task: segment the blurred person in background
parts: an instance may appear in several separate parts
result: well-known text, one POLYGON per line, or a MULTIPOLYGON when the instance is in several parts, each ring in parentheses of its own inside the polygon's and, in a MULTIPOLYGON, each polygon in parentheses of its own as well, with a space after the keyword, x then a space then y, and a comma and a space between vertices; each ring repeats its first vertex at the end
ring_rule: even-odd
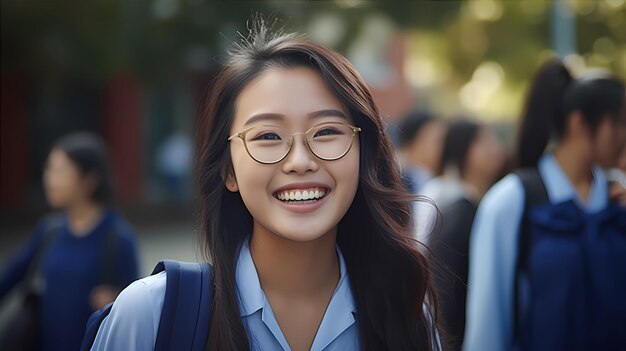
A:
POLYGON ((403 179, 409 191, 415 194, 420 194, 422 188, 438 171, 440 167, 440 161, 444 135, 446 130, 445 123, 435 118, 430 112, 423 110, 418 110, 410 113, 399 123, 397 139, 403 171, 403 179))
POLYGON ((589 74, 575 80, 559 60, 553 60, 542 66, 537 73, 532 84, 521 123, 517 148, 518 165, 521 169, 505 177, 486 194, 477 211, 470 240, 470 258, 466 328, 463 350, 617 350, 626 347, 626 298, 626 208, 610 200, 606 174, 603 170, 614 166, 626 140, 626 118, 624 81, 605 73, 589 74), (557 138, 553 151, 544 153, 551 135, 557 138))
POLYGON ((611 168, 607 171, 607 176, 609 180, 610 184, 610 197, 614 200, 618 201, 626 207, 626 147, 624 147, 619 157, 615 167, 611 168))
POLYGON ((504 151, 502 146, 489 128, 479 122, 465 119, 459 119, 450 124, 444 138, 443 147, 436 177, 428 181, 423 187, 420 193, 432 199, 441 209, 463 198, 467 199, 476 204, 493 183, 504 164, 504 151))
POLYGON ((466 289, 467 283, 469 242, 471 227, 477 206, 483 195, 495 181, 504 163, 504 149, 488 126, 476 121, 462 119, 451 122, 445 137, 441 161, 441 170, 438 177, 432 179, 424 187, 422 193, 433 200, 442 213, 442 225, 426 242, 430 246, 435 268, 433 275, 435 288, 437 293, 443 327, 447 334, 450 350, 460 350, 461 346, 465 323, 466 289))
POLYGON ((2 331, 0 349, 5 350, 21 349, 66 350, 79 350, 86 322, 92 312, 114 300, 119 291, 138 277, 138 258, 134 232, 127 222, 113 207, 113 186, 105 145, 99 137, 88 133, 76 133, 64 137, 54 144, 46 162, 43 179, 46 198, 51 207, 60 211, 43 218, 36 227, 29 241, 15 257, 4 265, 0 280, 0 300, 6 297, 15 287, 16 293, 26 294, 34 311, 34 319, 40 326, 41 338, 36 330, 23 330, 32 326, 22 324, 18 321, 9 321, 14 327, 2 331))
POLYGON ((158 170, 164 178, 167 195, 168 200, 172 200, 178 204, 184 204, 191 196, 191 185, 192 181, 191 176, 193 164, 193 144, 190 136, 182 131, 176 131, 169 135, 158 148, 157 157, 158 170))

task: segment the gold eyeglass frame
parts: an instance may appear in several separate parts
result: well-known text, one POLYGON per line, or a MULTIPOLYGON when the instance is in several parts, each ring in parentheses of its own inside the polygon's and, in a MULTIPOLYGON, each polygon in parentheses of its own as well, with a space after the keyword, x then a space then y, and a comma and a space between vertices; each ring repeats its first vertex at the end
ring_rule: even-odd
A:
POLYGON ((311 127, 306 132, 298 132, 292 133, 288 143, 288 148, 285 154, 276 161, 268 162, 260 161, 253 156, 248 148, 245 138, 245 135, 251 130, 262 127, 275 127, 277 126, 262 125, 258 125, 250 127, 238 133, 231 135, 227 141, 231 141, 235 138, 239 138, 243 141, 247 154, 254 160, 262 164, 274 164, 280 162, 285 159, 291 150, 296 135, 304 135, 305 144, 310 152, 319 159, 325 161, 334 161, 342 158, 350 151, 354 142, 354 137, 357 133, 361 132, 361 128, 350 125, 346 123, 338 122, 325 122, 311 127), (313 151, 309 143, 308 135, 312 130, 327 124, 338 124, 351 128, 352 132, 351 140, 349 145, 345 152, 339 156, 334 158, 325 158, 318 155, 313 151))

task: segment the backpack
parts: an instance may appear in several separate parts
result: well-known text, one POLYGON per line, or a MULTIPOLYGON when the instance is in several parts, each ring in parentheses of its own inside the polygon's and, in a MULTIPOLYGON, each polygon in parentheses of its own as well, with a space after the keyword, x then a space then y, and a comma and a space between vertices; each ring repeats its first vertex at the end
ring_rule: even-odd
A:
MULTIPOLYGON (((204 351, 207 343, 212 315, 212 306, 214 290, 213 267, 207 263, 194 263, 165 260, 158 263, 151 275, 166 271, 166 290, 154 350, 158 351, 175 350, 183 350, 204 351)), ((92 314, 87 323, 85 334, 80 351, 90 350, 99 328, 103 321, 110 313, 113 303, 111 303, 92 314)))
POLYGON ((62 226, 62 215, 54 214, 45 218, 46 227, 39 245, 28 267, 23 280, 7 297, 7 302, 3 303, 2 316, 2 325, 0 325, 0 349, 8 351, 15 350, 20 350, 24 351, 41 349, 42 337, 42 331, 40 307, 40 302, 44 284, 41 272, 43 257, 57 237, 62 226))
POLYGON ((521 350, 613 350, 623 348, 626 344, 626 253, 626 209, 611 202, 603 211, 587 215, 573 200, 551 205, 539 172, 535 168, 515 171, 523 185, 526 198, 518 242, 518 258, 516 266, 514 309, 514 344, 521 350))

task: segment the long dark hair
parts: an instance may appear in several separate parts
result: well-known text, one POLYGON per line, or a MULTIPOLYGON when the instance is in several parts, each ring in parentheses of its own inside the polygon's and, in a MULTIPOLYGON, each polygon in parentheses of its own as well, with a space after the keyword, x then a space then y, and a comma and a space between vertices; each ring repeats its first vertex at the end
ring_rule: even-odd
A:
POLYGON ((624 83, 618 79, 605 73, 601 74, 590 74, 575 80, 560 60, 550 60, 539 69, 534 78, 528 95, 519 130, 516 148, 516 161, 518 167, 536 167, 538 161, 545 149, 551 136, 562 137, 566 131, 567 120, 573 111, 580 111, 593 133, 602 120, 607 117, 616 118, 623 107, 625 96, 624 83))
POLYGON ((214 313, 207 346, 208 350, 249 350, 249 342, 240 317, 235 276, 236 261, 240 247, 252 231, 252 219, 239 194, 229 192, 224 185, 223 175, 231 166, 228 138, 234 114, 236 100, 244 87, 253 79, 269 69, 305 66, 316 70, 333 93, 349 110, 356 124, 364 131, 360 135, 360 155, 359 186, 353 203, 339 224, 337 240, 345 259, 357 308, 357 322, 363 350, 431 350, 435 335, 436 313, 425 302, 428 295, 433 299, 427 259, 418 251, 412 236, 412 221, 410 206, 413 197, 404 189, 380 115, 366 84, 354 68, 345 58, 328 48, 292 34, 271 37, 264 25, 257 23, 249 38, 235 45, 211 87, 199 124, 199 153, 198 167, 201 192, 201 229, 208 257, 213 262, 215 278, 214 313))
POLYGON ((473 143, 476 141, 480 131, 481 125, 477 122, 467 119, 458 119, 450 124, 446 133, 441 158, 439 175, 443 174, 446 167, 453 166, 458 169, 460 178, 463 178, 465 174, 465 168, 469 151, 473 143))
POLYGON ((99 136, 89 132, 76 132, 68 135, 61 138, 53 144, 53 148, 57 148, 65 153, 78 168, 82 176, 91 175, 96 177, 98 183, 91 195, 92 200, 104 206, 112 206, 114 202, 114 188, 112 178, 112 174, 106 146, 104 142, 99 136))

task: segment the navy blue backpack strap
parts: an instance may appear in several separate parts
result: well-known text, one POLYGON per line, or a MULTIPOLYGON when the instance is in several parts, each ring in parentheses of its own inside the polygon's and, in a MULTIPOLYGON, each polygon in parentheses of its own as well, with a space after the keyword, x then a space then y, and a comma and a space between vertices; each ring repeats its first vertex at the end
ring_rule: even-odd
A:
POLYGON ((520 275, 526 272, 528 253, 531 244, 530 242, 528 214, 533 207, 549 202, 547 191, 545 185, 537 168, 524 168, 513 171, 520 179, 524 192, 524 208, 519 230, 518 241, 518 253, 515 268, 513 310, 513 341, 515 345, 519 339, 520 320, 521 318, 519 290, 520 275))
POLYGON ((113 303, 113 301, 92 314, 89 318, 86 324, 86 329, 81 346, 80 351, 89 351, 94 343, 99 328, 103 321, 110 313, 113 303))
MULTIPOLYGON (((167 276, 166 281, 166 288, 163 307, 161 314, 155 346, 155 351, 180 350, 204 351, 207 343, 212 315, 212 306, 214 289, 213 278, 213 268, 207 263, 191 263, 166 260, 158 263, 152 274, 156 274, 165 271, 167 276)), ((81 351, 88 351, 94 343, 98 330, 103 321, 110 313, 113 303, 111 303, 92 314, 87 323, 86 330, 81 347, 81 351)))
POLYGON ((156 274, 165 270, 167 276, 165 297, 158 330, 155 347, 155 351, 178 350, 192 350, 205 351, 212 315, 212 305, 214 289, 212 267, 207 263, 192 263, 166 260, 158 263, 152 274, 156 274))

